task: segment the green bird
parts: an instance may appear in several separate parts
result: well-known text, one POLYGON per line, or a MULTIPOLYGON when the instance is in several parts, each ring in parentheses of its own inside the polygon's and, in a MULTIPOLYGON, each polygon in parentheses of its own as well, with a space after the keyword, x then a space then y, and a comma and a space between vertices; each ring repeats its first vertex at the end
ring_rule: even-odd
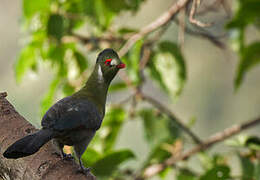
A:
POLYGON ((46 113, 42 119, 41 126, 42 124, 42 129, 35 133, 18 140, 9 147, 7 149, 3 154, 5 158, 10 158, 15 159, 31 155, 35 153, 46 143, 52 139, 54 143, 58 148, 62 158, 71 158, 71 155, 65 154, 63 150, 64 145, 73 146, 76 155, 79 160, 80 168, 83 172, 87 172, 89 169, 84 167, 81 160, 81 157, 90 142, 101 125, 105 114, 105 107, 108 89, 111 82, 121 68, 125 67, 116 52, 112 49, 105 49, 98 55, 95 67, 84 87, 72 95, 64 98, 55 103, 46 113))

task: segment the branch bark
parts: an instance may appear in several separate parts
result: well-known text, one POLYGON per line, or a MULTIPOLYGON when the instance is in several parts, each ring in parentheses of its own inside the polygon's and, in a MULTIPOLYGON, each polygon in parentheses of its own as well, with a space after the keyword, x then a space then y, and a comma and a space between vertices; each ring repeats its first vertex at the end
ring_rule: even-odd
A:
POLYGON ((38 152, 33 155, 23 158, 12 160, 14 159, 7 159, 3 157, 3 153, 5 149, 15 141, 33 132, 37 131, 31 124, 22 117, 8 101, 6 98, 7 94, 5 93, 0 93, 0 155, 0 179, 9 179, 22 180, 27 179, 40 180, 51 180, 62 179, 66 180, 72 179, 83 180, 96 180, 95 176, 90 173, 86 175, 77 172, 78 166, 74 161, 67 161, 63 160, 55 154, 55 151, 50 142, 43 146, 38 152))

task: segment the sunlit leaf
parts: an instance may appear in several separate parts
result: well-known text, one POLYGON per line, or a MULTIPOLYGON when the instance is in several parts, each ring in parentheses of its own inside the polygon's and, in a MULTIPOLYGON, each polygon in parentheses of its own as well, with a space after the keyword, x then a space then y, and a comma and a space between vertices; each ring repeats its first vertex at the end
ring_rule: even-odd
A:
POLYGON ((173 96, 174 97, 180 95, 184 86, 186 79, 186 71, 185 62, 183 57, 177 45, 171 42, 166 41, 159 44, 159 50, 155 55, 153 60, 154 62, 154 68, 156 68, 159 73, 161 77, 160 78, 157 74, 157 78, 155 78, 164 89, 164 87, 167 87, 167 92, 173 96), (162 81, 164 85, 162 86, 162 81))
POLYGON ((242 53, 241 56, 240 62, 238 67, 237 74, 235 81, 235 85, 236 89, 240 86, 243 79, 246 73, 253 67, 259 64, 260 62, 260 42, 255 42, 244 48, 242 53))
POLYGON ((162 74, 160 72, 157 68, 155 64, 155 60, 153 60, 154 56, 152 56, 151 61, 150 60, 148 64, 148 68, 151 78, 152 78, 157 82, 162 89, 168 93, 168 89, 167 86, 163 80, 162 74))
POLYGON ((20 53, 19 57, 15 65, 15 70, 16 80, 19 84, 20 83, 23 77, 28 70, 33 68, 36 64, 36 48, 34 46, 30 45, 24 47, 20 53))
POLYGON ((136 156, 129 150, 119 150, 121 151, 117 151, 107 154, 92 165, 93 173, 98 176, 110 176, 115 170, 119 168, 119 167, 122 163, 134 158, 136 156))
POLYGON ((260 151, 260 138, 256 136, 250 136, 247 140, 245 144, 247 146, 251 149, 260 151))
POLYGON ((248 138, 248 136, 246 135, 241 134, 234 138, 226 140, 225 143, 230 146, 239 147, 245 147, 246 142, 248 138))
POLYGON ((26 18, 30 18, 36 13, 38 13, 42 11, 48 11, 48 10, 50 7, 50 0, 23 0, 23 14, 26 18))

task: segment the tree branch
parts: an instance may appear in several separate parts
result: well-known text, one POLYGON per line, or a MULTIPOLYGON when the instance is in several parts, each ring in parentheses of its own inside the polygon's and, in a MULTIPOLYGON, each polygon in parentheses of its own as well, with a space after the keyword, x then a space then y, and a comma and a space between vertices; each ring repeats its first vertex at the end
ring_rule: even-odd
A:
POLYGON ((7 93, 0 93, 0 146, 0 179, 11 179, 20 180, 24 179, 45 180, 68 179, 86 180, 95 180, 96 178, 90 173, 86 175, 77 172, 78 166, 74 161, 69 161, 61 160, 61 158, 56 155, 51 143, 48 143, 41 148, 38 152, 33 155, 26 157, 18 159, 7 159, 3 157, 3 153, 5 149, 18 139, 27 135, 33 132, 37 131, 32 125, 23 118, 5 98, 7 95, 7 93))
POLYGON ((229 128, 228 128, 221 132, 219 132, 207 139, 201 144, 184 153, 177 157, 172 157, 168 159, 164 162, 160 164, 155 164, 150 166, 144 170, 144 172, 143 177, 146 178, 151 177, 157 174, 166 168, 166 167, 174 165, 176 162, 187 159, 193 155, 201 151, 208 149, 214 145, 225 140, 230 137, 237 134, 246 129, 254 127, 256 125, 260 124, 260 118, 256 118, 258 119, 248 121, 239 125, 234 125, 229 128))
POLYGON ((211 23, 206 23, 200 22, 200 21, 195 19, 194 16, 198 7, 200 4, 200 0, 193 0, 192 6, 191 9, 189 16, 189 20, 191 23, 201 27, 207 27, 211 26, 211 23))
POLYGON ((137 33, 130 37, 129 39, 121 49, 120 48, 119 55, 120 57, 124 56, 135 43, 136 42, 140 39, 146 35, 162 26, 163 26, 169 22, 175 14, 179 12, 179 10, 183 8, 190 0, 178 0, 177 2, 173 4, 170 8, 154 21, 143 28, 137 33))
POLYGON ((141 96, 142 98, 153 105, 157 108, 162 112, 166 114, 171 120, 177 123, 179 127, 189 135, 195 143, 199 144, 203 143, 202 142, 198 136, 193 133, 190 129, 177 118, 174 113, 173 113, 165 106, 155 99, 142 93, 141 96))

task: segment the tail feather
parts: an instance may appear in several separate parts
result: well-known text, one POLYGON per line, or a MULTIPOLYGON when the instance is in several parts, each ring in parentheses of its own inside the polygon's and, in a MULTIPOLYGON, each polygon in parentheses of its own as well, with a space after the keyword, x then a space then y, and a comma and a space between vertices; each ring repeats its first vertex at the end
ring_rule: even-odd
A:
POLYGON ((7 158, 15 159, 31 155, 38 151, 40 148, 52 138, 52 132, 51 130, 43 129, 33 134, 31 134, 21 139, 20 139, 7 148, 7 149, 3 154, 4 157, 7 158))

